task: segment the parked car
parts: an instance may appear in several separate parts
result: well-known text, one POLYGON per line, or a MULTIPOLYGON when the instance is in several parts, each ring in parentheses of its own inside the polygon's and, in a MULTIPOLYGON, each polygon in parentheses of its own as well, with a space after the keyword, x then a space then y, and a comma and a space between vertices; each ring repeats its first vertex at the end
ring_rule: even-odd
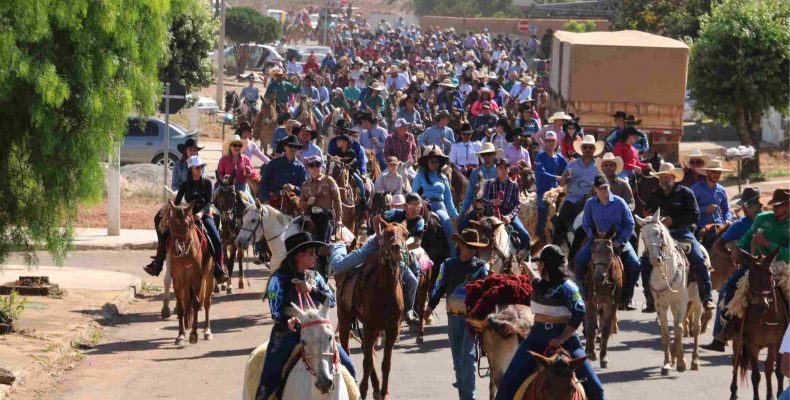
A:
MULTIPOLYGON (((148 163, 162 165, 165 159, 164 148, 164 140, 165 122, 158 118, 144 118, 132 116, 127 118, 128 124, 121 151, 121 164, 148 163)), ((187 139, 195 137, 198 133, 189 131, 185 128, 171 122, 169 131, 170 137, 168 152, 168 164, 171 168, 177 163, 181 155, 176 146, 184 143, 187 139)))
POLYGON ((290 61, 292 57, 296 57, 296 60, 300 62, 303 61, 303 55, 302 51, 298 48, 294 47, 287 47, 285 53, 285 59, 290 61))
POLYGON ((197 107, 199 112, 204 113, 215 113, 219 111, 218 103, 212 98, 196 95, 191 94, 187 94, 188 103, 196 97, 197 99, 194 106, 197 107))
MULTIPOLYGON (((272 66, 279 65, 285 60, 274 47, 268 45, 254 44, 255 43, 247 45, 250 49, 250 53, 245 70, 260 71, 266 73, 272 66), (264 61, 260 66, 258 65, 262 56, 264 61)), ((236 69, 236 62, 234 48, 232 47, 225 48, 225 69, 229 71, 236 69)), ((241 73, 244 71, 237 71, 237 73, 241 73)))
POLYGON ((316 59, 316 61, 320 66, 323 61, 326 58, 327 54, 333 54, 331 48, 324 46, 306 46, 301 49, 304 59, 306 60, 310 53, 314 52, 316 59))

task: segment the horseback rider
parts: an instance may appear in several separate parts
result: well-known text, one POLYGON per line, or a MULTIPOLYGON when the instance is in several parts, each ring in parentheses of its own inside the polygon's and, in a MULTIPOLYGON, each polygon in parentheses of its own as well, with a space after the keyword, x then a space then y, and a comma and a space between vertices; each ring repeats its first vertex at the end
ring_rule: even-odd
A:
POLYGON ((377 160, 382 168, 385 163, 384 158, 384 149, 388 134, 386 129, 379 126, 379 118, 369 113, 362 113, 357 119, 361 120, 361 127, 365 130, 360 135, 360 143, 366 150, 370 150, 374 152, 377 160))
POLYGON ((484 143, 476 154, 479 157, 483 160, 483 164, 471 172, 460 211, 460 215, 466 215, 476 194, 479 189, 480 180, 489 180, 497 177, 496 157, 502 154, 502 150, 497 148, 491 143, 484 143))
POLYGON ((541 130, 541 126, 539 118, 535 112, 533 107, 534 103, 534 100, 530 99, 519 104, 519 115, 514 122, 514 126, 522 128, 527 134, 536 135, 541 130))
MULTIPOLYGON (((323 159, 323 153, 320 147, 319 147, 313 142, 318 136, 318 132, 310 127, 309 125, 303 125, 297 122, 293 126, 291 132, 299 139, 299 143, 304 147, 298 152, 298 159, 305 167, 306 165, 305 159, 316 156, 323 159)), ((306 174, 307 177, 310 174, 306 174)))
POLYGON ((545 240, 545 228, 548 211, 548 204, 544 201, 543 197, 546 192, 558 186, 564 172, 568 164, 567 160, 560 154, 556 152, 557 144, 557 134, 553 131, 547 131, 544 137, 545 150, 537 154, 535 164, 536 198, 538 211, 537 234, 539 238, 545 240))
POLYGON ((254 74, 251 74, 248 78, 249 83, 247 87, 243 88, 240 93, 240 97, 247 101, 248 106, 251 108, 253 116, 257 114, 259 111, 257 104, 259 96, 259 89, 255 85, 256 78, 254 74))
POLYGON ((242 140, 242 154, 246 156, 251 160, 253 156, 257 157, 264 164, 266 164, 271 160, 252 139, 253 132, 250 124, 245 121, 239 124, 238 134, 242 140))
POLYGON ((484 143, 492 143, 495 148, 499 150, 503 150, 509 144, 509 140, 507 140, 510 136, 511 132, 511 128, 507 118, 500 117, 494 127, 494 131, 492 132, 490 136, 486 136, 483 140, 484 143))
POLYGON ((544 125, 534 136, 534 139, 540 147, 541 151, 545 149, 545 136, 548 132, 552 131, 556 133, 558 141, 561 141, 564 137, 563 127, 566 121, 571 121, 572 117, 564 112, 560 111, 555 113, 550 117, 548 119, 548 124, 544 125))
MULTIPOLYGON (((779 253, 776 261, 790 263, 790 214, 790 189, 776 189, 768 205, 772 206, 773 210, 764 212, 757 215, 748 231, 738 241, 738 247, 751 253, 753 248, 755 255, 766 255, 778 249, 779 253)), ((723 318, 717 322, 722 323, 717 332, 714 326, 714 340, 711 344, 701 346, 707 349, 717 351, 724 351, 725 342, 730 339, 734 332, 737 324, 732 324, 727 315, 727 306, 734 296, 737 282, 742 278, 749 269, 749 265, 745 263, 740 264, 740 252, 736 250, 731 253, 733 263, 741 266, 728 280, 721 290, 719 296, 724 298, 724 309, 719 312, 723 318)))
POLYGON ((468 123, 462 123, 459 135, 462 141, 452 144, 449 156, 450 162, 457 166, 462 172, 467 173, 477 167, 479 163, 477 153, 482 147, 482 143, 477 140, 472 140, 473 129, 468 123))
POLYGON ((349 135, 345 133, 341 133, 335 137, 336 141, 336 149, 327 151, 329 155, 338 159, 342 162, 348 165, 351 169, 349 172, 360 192, 361 201, 362 207, 358 210, 358 214, 364 212, 365 207, 368 203, 368 197, 367 189, 361 176, 361 169, 358 162, 358 158, 359 156, 352 145, 353 141, 349 135))
POLYGON ((518 215, 521 205, 519 197, 519 188, 517 183, 509 177, 509 173, 510 163, 507 158, 502 158, 496 163, 497 177, 486 182, 483 192, 483 202, 493 207, 497 215, 506 225, 510 225, 519 237, 520 245, 520 249, 528 250, 530 246, 530 237, 528 232, 520 220, 518 215))
POLYGON ((271 151, 276 154, 276 150, 280 142, 288 136, 291 129, 295 120, 293 120, 291 114, 287 112, 279 114, 276 121, 277 127, 274 131, 271 144, 271 151))
POLYGON ((591 247, 592 241, 595 237, 593 229, 602 232, 614 231, 615 235, 612 239, 614 253, 620 257, 624 268, 624 277, 620 309, 631 311, 636 309, 633 300, 634 288, 640 276, 640 263, 635 251, 629 240, 634 233, 635 224, 632 213, 624 199, 613 194, 610 189, 610 183, 606 175, 600 174, 594 178, 593 184, 595 195, 586 201, 582 225, 588 239, 576 254, 575 259, 575 271, 576 281, 581 285, 585 278, 588 265, 592 258, 591 247))
MULTIPOLYGON (((333 127, 337 130, 336 136, 329 140, 327 147, 327 155, 334 155, 337 153, 338 147, 337 143, 339 135, 345 133, 349 135, 355 131, 348 127, 348 122, 343 119, 339 119, 333 127)), ((353 139, 350 146, 356 155, 357 163, 359 169, 362 174, 367 174, 367 168, 366 170, 368 160, 364 150, 359 142, 353 139)), ((351 139, 350 135, 348 139, 351 139)))
POLYGON ((703 154, 700 149, 693 149, 689 155, 688 155, 683 163, 684 175, 680 184, 690 188, 693 184, 706 180, 705 176, 700 169, 704 168, 711 160, 710 156, 703 154))
POLYGON ((472 122, 472 127, 474 130, 474 139, 478 141, 483 139, 486 135, 487 130, 495 127, 499 119, 492 111, 490 103, 486 102, 481 107, 481 112, 476 116, 472 122))
MULTIPOLYGON (((661 209, 662 221, 674 239, 691 244, 691 249, 687 256, 691 268, 696 275, 700 299, 702 299, 704 310, 713 310, 715 306, 712 300, 711 289, 711 278, 699 243, 693 233, 693 225, 699 221, 699 210, 695 196, 690 189, 675 183, 683 177, 682 170, 669 163, 663 162, 660 167, 659 171, 652 173, 659 178, 660 187, 650 194, 646 202, 645 209, 649 216, 661 209)), ((641 259, 642 281, 645 291, 646 305, 642 312, 655 312, 655 307, 649 285, 652 267, 648 257, 644 254, 641 259)))
MULTIPOLYGON (((314 271, 317 258, 317 250, 327 245, 318 241, 314 241, 308 232, 301 232, 284 239, 287 253, 280 267, 274 272, 267 285, 267 297, 274 322, 268 344, 260 381, 255 398, 259 400, 267 400, 283 384, 282 373, 286 363, 300 340, 301 330, 298 319, 287 315, 285 310, 292 304, 304 304, 302 299, 307 297, 316 304, 330 303, 331 307, 335 306, 335 295, 320 274, 314 271)), ((353 377, 355 373, 352 361, 342 346, 335 346, 341 363, 353 377)))
POLYGON ((560 184, 565 186, 566 194, 564 201, 560 207, 554 223, 553 243, 560 245, 567 242, 567 231, 571 229, 575 218, 582 209, 589 194, 594 179, 598 172, 594 158, 602 152, 604 145, 602 141, 596 141, 592 135, 586 135, 582 141, 574 143, 574 150, 583 157, 569 162, 560 180, 560 184))
POLYGON ((452 238, 455 231, 454 222, 459 216, 454 204, 448 177, 443 174, 442 170, 449 160, 438 146, 432 146, 427 148, 418 161, 420 168, 412 184, 412 191, 419 194, 429 202, 432 211, 439 217, 448 245, 451 254, 455 254, 455 245, 452 238))
POLYGON ((425 146, 439 146, 444 151, 449 151, 453 143, 455 143, 455 135, 452 129, 446 125, 450 122, 450 113, 445 110, 440 110, 436 115, 434 119, 435 121, 434 125, 425 130, 417 139, 418 144, 425 146))
POLYGON ((629 180, 629 182, 633 182, 636 175, 640 175, 644 171, 652 171, 651 164, 641 162, 638 156, 638 151, 636 146, 640 133, 635 127, 628 126, 619 133, 620 140, 614 146, 612 152, 615 156, 619 156, 623 159, 624 165, 624 170, 618 175, 622 178, 629 180))
MULTIPOLYGON (((484 112, 484 107, 487 103, 490 109, 489 112, 499 115, 499 106, 494 99, 495 93, 494 89, 490 85, 486 85, 479 89, 479 97, 477 101, 472 105, 470 112, 473 117, 476 117, 484 112)), ((496 122, 494 121, 491 126, 496 122)))
POLYGON ((291 185, 296 193, 300 194, 300 189, 305 179, 306 174, 304 166, 297 158, 297 153, 304 147, 297 137, 293 135, 289 135, 280 142, 283 150, 283 156, 274 159, 268 164, 261 167, 261 181, 259 185, 259 194, 261 201, 279 209, 282 201, 281 195, 281 191, 286 184, 291 185))
MULTIPOLYGON (((339 189, 334 179, 324 174, 322 169, 323 157, 319 155, 313 155, 305 158, 305 163, 309 175, 302 187, 299 203, 299 208, 304 214, 309 216, 315 226, 317 240, 325 242, 329 241, 333 233, 342 226, 342 204, 339 189)), ((326 270, 320 270, 323 276, 328 276, 326 270)), ((322 261, 322 265, 327 264, 322 261)))
POLYGON ((643 155, 648 153, 650 147, 647 136, 643 131, 636 129, 637 125, 641 124, 641 119, 637 119, 633 114, 627 114, 623 116, 624 112, 618 111, 615 115, 615 123, 618 125, 606 139, 605 142, 607 148, 614 152, 614 148, 617 143, 623 140, 623 136, 626 135, 627 128, 633 128, 636 132, 637 137, 633 145, 637 151, 638 154, 643 155))
POLYGON ((619 132, 626 128, 625 118, 627 117, 627 113, 623 111, 617 111, 610 116, 614 119, 615 126, 609 133, 606 137, 605 143, 607 151, 611 152, 614 146, 617 141, 614 139, 619 138, 619 132))
MULTIPOLYGON (((690 188, 694 194, 700 211, 700 216, 695 233, 701 241, 702 239, 700 232, 711 224, 718 225, 728 225, 732 223, 733 215, 730 209, 726 191, 724 187, 719 182, 723 172, 730 172, 733 170, 722 168, 721 160, 712 160, 707 167, 701 168, 705 176, 705 180, 694 184, 690 188)), ((708 247, 713 244, 709 242, 708 247)))
POLYGON ((526 134, 522 128, 515 128, 506 138, 511 143, 504 148, 504 158, 508 159, 509 163, 515 165, 519 164, 524 165, 530 169, 532 164, 531 163, 529 151, 523 142, 526 138, 526 134))
POLYGON ((409 124, 407 120, 399 117, 394 124, 394 132, 386 138, 384 145, 384 157, 394 157, 410 165, 416 164, 418 153, 418 149, 414 135, 409 130, 409 124))
POLYGON ((376 193, 389 193, 393 195, 399 195, 404 193, 404 177, 398 174, 398 166, 400 165, 400 161, 394 156, 387 157, 387 170, 377 178, 374 187, 376 193))
MULTIPOLYGON (((544 354, 554 349, 563 348, 574 358, 586 356, 585 350, 576 332, 584 319, 586 307, 578 287, 570 278, 571 274, 567 269, 563 252, 557 245, 547 245, 542 249, 538 258, 533 260, 537 265, 537 273, 525 263, 522 264, 531 278, 534 290, 530 300, 535 322, 530 330, 527 338, 521 343, 500 382, 496 396, 496 400, 509 400, 513 399, 519 387, 537 368, 537 362, 527 351, 544 354)), ((605 400, 604 389, 589 360, 585 361, 575 372, 584 389, 589 400, 605 400)))
POLYGON ((385 105, 385 99, 382 97, 380 92, 386 89, 383 84, 376 80, 373 80, 368 87, 368 93, 365 97, 363 101, 363 105, 362 109, 369 110, 373 114, 379 115, 384 109, 385 105))
POLYGON ((442 263, 435 285, 432 289, 424 317, 429 318, 443 296, 447 294, 446 302, 448 321, 448 332, 455 374, 455 381, 453 385, 458 391, 459 399, 466 400, 475 399, 475 378, 477 353, 475 346, 475 337, 467 327, 464 300, 466 293, 466 283, 485 278, 489 273, 490 267, 485 261, 476 257, 478 249, 484 248, 489 245, 488 240, 480 237, 478 231, 470 228, 463 231, 460 235, 454 234, 452 239, 459 243, 459 253, 457 257, 450 257, 442 263))
MULTIPOLYGON (((218 282, 222 283, 227 282, 229 278, 223 262, 222 242, 214 221, 211 210, 213 193, 211 181, 203 176, 206 163, 201 160, 199 156, 195 155, 186 160, 189 168, 189 177, 180 187, 173 204, 178 205, 184 200, 193 205, 192 214, 201 220, 206 231, 209 241, 209 250, 212 254, 212 258, 214 262, 213 273, 218 282)), ((167 228, 162 234, 158 244, 157 251, 151 263, 144 267, 145 272, 153 276, 158 276, 162 269, 167 253, 167 243, 171 233, 167 228)))
MULTIPOLYGON (((314 118, 319 122, 323 120, 324 115, 320 108, 321 102, 319 89, 315 85, 315 80, 312 74, 307 74, 302 82, 301 95, 310 98, 312 101, 314 118)), ((294 110, 294 119, 298 119, 302 112, 301 105, 300 103, 294 110)))
POLYGON ((280 68, 276 66, 269 71, 271 79, 264 95, 264 100, 275 99, 278 112, 285 112, 288 108, 287 104, 288 104, 291 94, 296 94, 300 92, 300 88, 290 82, 284 80, 285 76, 285 72, 280 68))
POLYGON ((423 119, 419 110, 415 108, 416 104, 416 96, 420 94, 408 94, 403 101, 403 107, 399 107, 395 117, 398 119, 403 119, 413 129, 420 131, 423 129, 423 119))
POLYGON ((449 78, 444 78, 437 86, 441 88, 437 95, 437 103, 436 105, 439 110, 444 110, 448 112, 448 116, 451 111, 462 110, 464 109, 464 100, 461 92, 457 89, 457 85, 449 78))
POLYGON ((243 141, 240 136, 234 135, 227 143, 227 147, 223 146, 226 150, 222 158, 218 161, 217 172, 217 176, 220 180, 227 176, 233 176, 233 182, 237 192, 244 192, 252 200, 252 196, 248 186, 247 177, 252 174, 254 167, 250 158, 242 153, 243 141))

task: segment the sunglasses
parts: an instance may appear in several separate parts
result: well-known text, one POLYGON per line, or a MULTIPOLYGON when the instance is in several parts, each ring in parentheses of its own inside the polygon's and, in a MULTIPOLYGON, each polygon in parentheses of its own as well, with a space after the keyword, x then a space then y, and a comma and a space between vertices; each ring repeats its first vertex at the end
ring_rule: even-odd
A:
POLYGON ((311 168, 320 168, 321 166, 321 164, 319 163, 311 163, 313 164, 308 164, 308 167, 311 168))
POLYGON ((236 148, 241 148, 242 146, 242 144, 232 144, 231 147, 236 148))
POLYGON ((595 146, 593 145, 584 145, 580 147, 584 150, 594 150, 595 148, 595 146))
POLYGON ((704 164, 704 161, 699 159, 691 159, 690 161, 689 159, 689 164, 695 164, 700 165, 704 164))

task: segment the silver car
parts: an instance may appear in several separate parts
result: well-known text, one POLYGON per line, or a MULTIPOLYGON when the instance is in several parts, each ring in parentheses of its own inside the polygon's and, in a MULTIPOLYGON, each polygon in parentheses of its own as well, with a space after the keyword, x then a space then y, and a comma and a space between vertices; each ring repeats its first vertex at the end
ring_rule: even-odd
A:
MULTIPOLYGON (((162 165, 165 159, 164 150, 164 142, 165 122, 158 118, 151 118, 129 117, 127 130, 121 150, 121 164, 148 163, 162 165)), ((197 132, 190 132, 185 128, 171 122, 169 131, 170 137, 167 162, 171 168, 177 163, 181 156, 177 148, 179 144, 183 144, 187 139, 196 137, 197 132)))

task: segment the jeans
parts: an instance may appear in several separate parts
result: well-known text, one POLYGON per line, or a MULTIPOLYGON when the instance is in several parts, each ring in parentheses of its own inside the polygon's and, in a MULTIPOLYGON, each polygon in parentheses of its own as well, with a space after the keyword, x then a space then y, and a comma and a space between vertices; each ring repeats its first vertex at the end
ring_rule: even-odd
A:
POLYGON ((475 376, 477 367, 476 362, 477 355, 474 343, 474 338, 467 326, 465 318, 461 316, 452 315, 448 315, 448 331, 455 375, 455 385, 458 391, 459 399, 464 400, 475 400, 475 376))
MULTIPOLYGON (((671 232, 671 236, 676 240, 680 240, 690 243, 692 247, 690 252, 687 256, 690 266, 696 274, 699 296, 703 303, 713 299, 711 294, 712 286, 710 274, 705 263, 703 254, 700 245, 690 230, 685 231, 679 231, 671 232)), ((649 281, 650 283, 650 275, 652 268, 648 257, 643 256, 641 260, 642 280, 644 287, 646 299, 650 290, 649 281)), ((648 302, 652 302, 652 293, 651 295, 648 302)))
POLYGON ((520 241, 520 249, 530 249, 530 243, 531 239, 529 234, 523 224, 520 220, 517 214, 510 223, 510 226, 515 230, 519 237, 520 241))
POLYGON ((356 171, 354 171, 351 175, 352 178, 355 182, 360 191, 362 198, 362 202, 365 206, 366 208, 367 204, 367 199, 368 197, 363 179, 362 179, 360 174, 356 171))
POLYGON ((789 387, 783 391, 778 398, 778 400, 790 400, 790 387, 789 387))
MULTIPOLYGON (((624 279, 622 291, 622 304, 626 304, 632 300, 635 286, 639 278, 640 272, 640 262, 633 248, 630 243, 626 243, 623 247, 620 256, 624 269, 624 279)), ((575 259, 575 273, 577 282, 580 282, 579 287, 583 290, 583 286, 581 283, 585 275, 592 256, 591 251, 591 240, 587 240, 576 254, 575 259)))
MULTIPOLYGON (((565 328, 566 324, 546 324, 537 322, 533 325, 527 338, 519 346, 500 383, 496 396, 496 400, 511 400, 520 386, 528 376, 536 370, 537 362, 527 351, 544 354, 551 339, 560 336, 565 328)), ((576 377, 581 381, 588 399, 593 400, 604 400, 605 396, 602 384, 595 373, 589 360, 585 360, 583 364, 575 370, 576 377)), ((574 358, 586 355, 578 335, 575 334, 561 346, 574 358)))
MULTIPOLYGON (((280 338, 276 338, 274 333, 270 339, 258 389, 256 393, 256 399, 268 399, 274 392, 282 382, 281 381, 282 371, 286 362, 296 346, 300 341, 300 333, 289 333, 280 338)), ((356 376, 353 364, 349 356, 341 346, 337 344, 336 348, 339 356, 340 362, 348 371, 352 376, 356 376)))
POLYGON ((401 278, 404 289, 404 313, 414 309, 415 300, 419 282, 413 271, 414 264, 417 260, 410 252, 409 256, 410 262, 406 263, 402 263, 401 274, 401 278))
POLYGON ((359 265, 365 262, 368 256, 376 252, 379 248, 379 244, 376 236, 373 236, 360 248, 353 251, 351 253, 347 253, 346 245, 342 243, 335 243, 330 246, 329 266, 337 274, 347 272, 359 265))
MULTIPOLYGON (((314 117, 316 118, 316 122, 319 126, 323 120, 323 114, 317 106, 314 106, 313 111, 314 117)), ((293 115, 292 113, 293 119, 298 119, 298 118, 301 114, 301 106, 297 106, 294 110, 293 115)))
POLYGON ((453 224, 453 222, 448 213, 443 202, 441 201, 434 201, 430 203, 431 209, 439 217, 440 221, 450 253, 448 254, 454 255, 456 250, 455 243, 453 239, 453 235, 455 231, 453 224))
POLYGON ((220 238, 220 235, 216 227, 214 219, 207 214, 203 214, 201 219, 205 227, 208 234, 209 245, 213 251, 214 263, 221 264, 223 252, 222 251, 222 242, 220 238))
POLYGON ((716 313, 714 321, 713 336, 716 337, 721 333, 724 327, 724 324, 721 319, 729 320, 728 316, 725 313, 727 309, 726 305, 731 301, 735 293, 737 283, 746 273, 749 269, 747 265, 744 265, 734 272, 727 281, 720 289, 718 293, 720 303, 723 298, 724 300, 724 306, 717 307, 716 313))
MULTIPOLYGON (((316 232, 314 238, 314 240, 320 241, 328 244, 334 227, 332 210, 324 210, 319 213, 314 213, 310 212, 310 217, 315 226, 316 232)), ((324 277, 328 277, 328 264, 327 257, 319 255, 317 269, 320 274, 324 277)))
POLYGON ((538 193, 537 196, 538 216, 537 227, 537 236, 540 238, 544 238, 545 229, 548 211, 548 205, 542 198, 544 193, 538 193))

